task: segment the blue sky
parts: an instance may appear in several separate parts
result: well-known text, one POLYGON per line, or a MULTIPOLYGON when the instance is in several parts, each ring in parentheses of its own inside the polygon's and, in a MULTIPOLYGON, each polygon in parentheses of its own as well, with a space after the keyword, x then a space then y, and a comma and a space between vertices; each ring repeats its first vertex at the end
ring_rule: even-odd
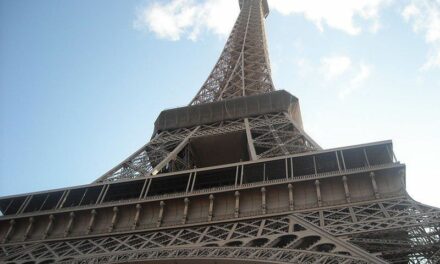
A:
MULTIPOLYGON (((188 104, 202 84, 218 57, 238 11, 238 3, 230 0, 189 0, 149 1, 133 0, 57 1, 53 0, 27 1, 3 0, 0 4, 0 196, 89 183, 100 176, 148 141, 153 129, 153 122, 161 110, 188 104)), ((271 11, 266 24, 274 82, 277 88, 287 90, 300 98, 305 129, 322 146, 327 148, 393 139, 397 158, 407 164, 407 183, 410 194, 419 201, 440 207, 438 191, 440 172, 437 167, 440 145, 440 0, 377 0, 361 1, 341 0, 329 1, 269 0, 271 11)))

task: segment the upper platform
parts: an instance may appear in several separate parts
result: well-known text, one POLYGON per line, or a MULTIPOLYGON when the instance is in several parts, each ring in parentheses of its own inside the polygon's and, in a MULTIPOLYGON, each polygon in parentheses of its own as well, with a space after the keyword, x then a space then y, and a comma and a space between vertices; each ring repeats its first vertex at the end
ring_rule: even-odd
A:
POLYGON ((155 122, 155 133, 162 131, 180 128, 186 128, 206 124, 229 120, 234 120, 242 118, 262 115, 272 113, 286 112, 290 114, 295 123, 302 128, 302 122, 298 99, 285 90, 279 90, 273 92, 243 97, 239 97, 226 100, 183 107, 166 110, 162 111, 155 122))

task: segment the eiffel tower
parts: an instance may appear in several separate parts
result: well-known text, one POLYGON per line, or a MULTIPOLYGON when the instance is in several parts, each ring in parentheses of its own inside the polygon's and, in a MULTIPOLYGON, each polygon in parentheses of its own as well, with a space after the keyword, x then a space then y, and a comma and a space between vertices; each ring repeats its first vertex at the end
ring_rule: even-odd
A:
POLYGON ((304 132, 298 99, 286 91, 275 90, 272 80, 263 19, 269 14, 268 0, 239 0, 240 13, 218 61, 206 81, 188 106, 164 111, 157 118, 151 140, 132 155, 91 184, 0 198, 0 263, 53 263, 220 263, 440 263, 440 210, 414 201, 405 190, 405 165, 396 160, 391 140, 324 150, 304 132))

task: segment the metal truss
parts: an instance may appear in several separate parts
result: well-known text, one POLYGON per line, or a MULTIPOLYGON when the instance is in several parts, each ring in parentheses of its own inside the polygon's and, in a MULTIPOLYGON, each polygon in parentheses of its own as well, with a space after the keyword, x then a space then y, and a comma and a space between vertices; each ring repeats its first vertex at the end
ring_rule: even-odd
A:
MULTIPOLYGON (((184 141, 193 130, 184 128, 171 131, 164 131, 156 135, 145 145, 117 166, 96 180, 95 182, 114 181, 124 179, 131 179, 140 177, 144 177, 151 174, 155 167, 175 150, 178 145, 184 141)), ((188 169, 187 161, 183 160, 176 156, 175 159, 175 166, 181 169, 188 169)))
POLYGON ((396 199, 385 200, 378 202, 349 206, 339 207, 299 214, 299 216, 314 224, 319 226, 336 236, 349 236, 349 241, 373 253, 380 253, 382 257, 391 263, 435 263, 436 255, 440 248, 440 209, 424 205, 414 201, 407 196, 396 199))
POLYGON ((246 0, 242 2, 241 11, 237 20, 222 52, 217 62, 209 76, 190 104, 193 105, 223 100, 229 98, 257 94, 274 91, 267 48, 264 26, 264 17, 263 4, 261 0, 246 0))
POLYGON ((253 142, 255 148, 261 150, 256 153, 259 158, 265 158, 279 156, 316 150, 320 147, 314 142, 289 119, 284 112, 272 115, 266 115, 250 119, 250 124, 253 142))
POLYGON ((225 260, 229 263, 242 263, 242 261, 253 261, 276 263, 299 263, 334 264, 338 263, 349 264, 369 263, 363 259, 347 256, 336 256, 331 254, 311 252, 299 250, 278 249, 258 248, 230 247, 223 247, 221 248, 180 248, 152 249, 140 252, 138 251, 127 252, 119 254, 101 255, 57 262, 63 264, 101 263, 125 263, 131 261, 142 261, 151 262, 163 260, 174 260, 174 262, 180 260, 190 260, 196 263, 205 263, 206 260, 225 260))
POLYGON ((0 259, 20 263, 31 260, 60 260, 66 258, 70 259, 78 256, 95 257, 100 255, 104 257, 135 254, 154 249, 166 249, 180 247, 202 248, 209 247, 213 248, 235 246, 239 247, 280 248, 292 250, 306 250, 310 252, 327 252, 338 256, 342 254, 361 257, 369 257, 351 245, 356 245, 383 258, 390 263, 436 263, 440 248, 440 210, 415 202, 408 197, 392 198, 372 202, 358 203, 301 212, 291 215, 242 221, 149 232, 71 240, 19 245, 5 245, 1 247, 0 259), (347 242, 339 238, 346 238, 347 242))
POLYGON ((155 135, 152 140, 116 167, 95 181, 96 182, 110 182, 125 179, 131 179, 140 177, 144 177, 157 173, 161 170, 172 171, 177 171, 190 169, 194 166, 188 146, 191 140, 198 137, 202 137, 218 135, 240 131, 247 131, 246 121, 248 124, 250 134, 249 143, 255 150, 256 155, 254 159, 274 157, 279 156, 304 152, 317 150, 321 148, 291 119, 287 113, 274 113, 249 118, 219 122, 190 128, 178 129, 170 131, 163 131, 155 135))
POLYGON ((134 234, 56 242, 48 242, 37 244, 30 244, 20 249, 5 249, 0 257, 7 263, 23 263, 29 261, 54 261, 58 263, 67 259, 66 263, 116 263, 122 259, 127 260, 141 260, 147 255, 149 260, 161 256, 168 258, 177 258, 181 255, 172 255, 172 250, 176 254, 181 250, 189 254, 184 256, 197 258, 201 257, 197 251, 206 249, 209 253, 205 258, 214 258, 221 257, 216 252, 229 252, 224 257, 241 255, 256 260, 271 260, 275 262, 296 261, 313 261, 313 263, 368 263, 367 260, 377 263, 382 263, 380 259, 373 257, 344 241, 334 237, 314 226, 294 216, 285 216, 276 218, 251 220, 234 223, 228 223, 206 226, 134 234))

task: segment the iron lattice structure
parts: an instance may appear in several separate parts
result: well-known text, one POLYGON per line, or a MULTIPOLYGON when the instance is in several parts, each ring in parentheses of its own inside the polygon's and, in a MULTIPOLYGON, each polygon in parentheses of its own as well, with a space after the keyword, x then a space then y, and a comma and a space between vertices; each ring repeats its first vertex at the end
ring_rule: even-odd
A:
POLYGON ((271 78, 263 19, 270 13, 266 0, 239 0, 241 12, 217 64, 189 106, 163 111, 157 119, 151 140, 127 159, 92 183, 87 185, 0 198, 0 262, 9 263, 285 263, 440 263, 440 210, 414 201, 406 192, 405 166, 396 159, 391 141, 387 141, 323 150, 303 130, 298 99, 284 91, 275 91, 271 78))

